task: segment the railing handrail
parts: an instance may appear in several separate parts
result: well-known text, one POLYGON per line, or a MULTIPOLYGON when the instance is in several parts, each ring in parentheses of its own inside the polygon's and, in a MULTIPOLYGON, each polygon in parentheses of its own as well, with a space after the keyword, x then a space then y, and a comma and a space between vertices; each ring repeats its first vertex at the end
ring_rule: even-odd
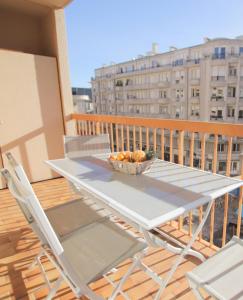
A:
POLYGON ((98 122, 119 124, 137 126, 141 126, 153 128, 160 128, 174 130, 204 133, 237 137, 243 138, 243 124, 224 123, 210 122, 195 121, 187 120, 180 120, 162 119, 130 117, 126 117, 117 115, 108 115, 86 114, 72 114, 71 118, 74 120, 87 121, 93 121, 98 122))

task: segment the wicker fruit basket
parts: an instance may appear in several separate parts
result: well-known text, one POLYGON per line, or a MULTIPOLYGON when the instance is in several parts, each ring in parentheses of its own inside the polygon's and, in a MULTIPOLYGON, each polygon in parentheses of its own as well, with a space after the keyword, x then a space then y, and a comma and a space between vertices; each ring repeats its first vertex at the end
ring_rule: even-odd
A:
POLYGON ((147 152, 147 153, 141 150, 139 150, 132 152, 128 151, 124 152, 120 152, 116 154, 111 154, 109 158, 108 157, 108 161, 112 166, 115 170, 131 175, 137 175, 149 170, 154 160, 154 156, 152 152, 147 152))

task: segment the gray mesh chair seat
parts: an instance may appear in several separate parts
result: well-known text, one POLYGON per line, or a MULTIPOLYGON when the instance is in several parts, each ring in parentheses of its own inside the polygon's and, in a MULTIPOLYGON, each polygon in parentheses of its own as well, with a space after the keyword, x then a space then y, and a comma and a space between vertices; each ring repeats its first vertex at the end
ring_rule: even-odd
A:
POLYGON ((69 201, 63 204, 55 206, 45 210, 45 212, 52 226, 59 237, 62 237, 73 232, 83 226, 92 223, 105 217, 106 215, 103 209, 99 212, 92 210, 92 206, 88 206, 82 199, 75 200, 69 201))
POLYGON ((79 278, 83 283, 88 284, 100 277, 111 269, 112 266, 116 266, 123 261, 144 249, 146 245, 130 236, 122 229, 110 221, 105 215, 99 214, 80 200, 75 200, 64 204, 56 206, 46 210, 45 212, 51 224, 55 231, 59 236, 61 244, 64 250, 65 257, 75 270, 79 278))
POLYGON ((204 289, 204 290, 217 299, 228 300, 234 300, 243 299, 243 287, 242 283, 243 273, 243 241, 240 239, 234 236, 229 243, 228 243, 214 255, 190 272, 187 273, 188 280, 195 294, 198 299, 203 299, 203 298, 200 292, 200 288, 204 289))
POLYGON ((64 249, 65 256, 73 268, 75 267, 75 271, 82 282, 87 284, 100 278, 104 274, 111 270, 113 267, 118 265, 125 260, 132 257, 146 247, 146 244, 137 240, 113 223, 107 218, 102 218, 84 227, 82 227, 70 235, 65 236, 61 240, 61 244, 64 249))

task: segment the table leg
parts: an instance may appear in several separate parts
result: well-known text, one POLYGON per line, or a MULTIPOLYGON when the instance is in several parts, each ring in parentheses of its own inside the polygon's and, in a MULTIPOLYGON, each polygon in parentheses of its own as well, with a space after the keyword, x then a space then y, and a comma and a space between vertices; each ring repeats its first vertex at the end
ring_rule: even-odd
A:
MULTIPOLYGON (((163 240, 152 233, 143 229, 141 230, 148 245, 156 248, 161 247, 175 254, 181 254, 183 250, 185 247, 186 246, 182 244, 175 241, 174 243, 179 244, 179 247, 171 245, 169 242, 163 240)), ((191 249, 189 249, 187 255, 190 255, 195 257, 202 261, 202 262, 205 261, 205 257, 199 252, 191 249)))
POLYGON ((198 226, 196 230, 192 236, 186 247, 184 248, 179 256, 176 260, 169 272, 168 274, 163 281, 163 283, 160 287, 154 299, 155 300, 159 300, 165 288, 176 271, 178 267, 181 263, 185 255, 187 255, 192 245, 195 241, 197 237, 201 231, 206 221, 211 209, 214 200, 211 200, 208 204, 205 214, 202 220, 198 226))

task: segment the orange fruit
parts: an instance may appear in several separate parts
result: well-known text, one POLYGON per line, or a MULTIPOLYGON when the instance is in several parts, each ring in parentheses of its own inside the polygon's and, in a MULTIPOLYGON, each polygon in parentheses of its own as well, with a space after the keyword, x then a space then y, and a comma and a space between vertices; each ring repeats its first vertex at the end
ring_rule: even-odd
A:
POLYGON ((137 150, 133 152, 132 155, 132 160, 136 162, 141 162, 146 160, 146 155, 144 151, 140 150, 137 150))
POLYGON ((122 152, 119 152, 117 156, 117 160, 122 161, 123 161, 125 157, 124 156, 122 152))
POLYGON ((111 160, 116 160, 117 159, 115 155, 111 154, 109 158, 111 160))
POLYGON ((126 151, 124 156, 126 160, 127 159, 129 162, 131 159, 132 153, 130 151, 126 151))

